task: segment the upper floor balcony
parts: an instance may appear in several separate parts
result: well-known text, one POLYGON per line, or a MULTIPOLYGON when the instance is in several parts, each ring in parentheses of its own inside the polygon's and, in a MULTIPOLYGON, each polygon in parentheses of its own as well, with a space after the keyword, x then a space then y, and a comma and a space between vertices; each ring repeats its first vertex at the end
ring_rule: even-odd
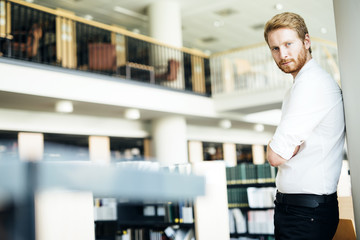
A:
MULTIPOLYGON (((62 69, 68 69, 110 76, 121 81, 140 82, 145 86, 158 86, 163 89, 174 89, 181 92, 190 92, 202 96, 211 96, 214 103, 214 111, 226 116, 244 120, 241 115, 275 108, 279 108, 285 91, 289 88, 292 82, 291 76, 284 74, 277 68, 265 43, 214 54, 210 56, 193 49, 173 47, 162 43, 152 38, 128 31, 118 26, 109 25, 85 19, 77 16, 70 12, 59 9, 52 9, 18 0, 0 0, 0 53, 2 57, 15 59, 58 67, 62 69)), ((336 44, 312 38, 313 57, 340 83, 337 59, 336 44)))
POLYGON ((183 91, 187 91, 206 96, 210 95, 210 72, 208 56, 199 51, 185 48, 178 48, 164 44, 152 38, 128 31, 118 26, 111 26, 79 17, 67 11, 58 9, 52 9, 18 0, 0 0, 0 7, 1 25, 0 32, 0 56, 17 59, 82 71, 96 73, 150 84, 183 91))

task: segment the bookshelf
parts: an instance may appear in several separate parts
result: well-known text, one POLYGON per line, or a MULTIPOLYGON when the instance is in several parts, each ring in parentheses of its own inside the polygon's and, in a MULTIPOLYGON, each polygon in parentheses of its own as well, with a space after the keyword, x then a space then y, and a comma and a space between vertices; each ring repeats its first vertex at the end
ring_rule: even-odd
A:
POLYGON ((227 187, 229 212, 230 238, 249 237, 256 239, 267 240, 274 240, 273 229, 274 200, 275 192, 275 183, 276 169, 272 167, 267 163, 261 164, 255 164, 248 162, 240 162, 235 167, 226 167, 227 187))
MULTIPOLYGON (((75 239, 93 239, 94 224, 107 225, 101 231, 108 232, 113 228, 118 226, 114 220, 104 220, 104 218, 98 222, 94 222, 94 204, 91 203, 91 199, 109 197, 117 199, 115 207, 119 199, 126 199, 131 202, 136 201, 161 201, 165 203, 194 198, 205 194, 205 181, 203 177, 190 174, 182 174, 174 172, 156 171, 146 171, 126 166, 111 164, 102 165, 89 162, 25 162, 4 161, 0 162, 0 187, 3 193, 0 197, 0 201, 6 206, 11 206, 9 218, 4 220, 10 228, 5 228, 9 236, 15 236, 9 239, 26 239, 33 240, 51 239, 55 240, 66 239, 65 235, 77 236, 79 232, 86 233, 86 237, 80 237, 75 239), (34 225, 36 217, 37 226, 34 225), (43 215, 38 215, 40 210, 43 215), (78 208, 82 208, 80 213, 78 208)), ((180 225, 186 228, 191 225, 180 225)))
MULTIPOLYGON (((195 233, 195 229, 192 202, 188 201, 170 202, 152 202, 120 202, 118 203, 115 211, 117 216, 113 219, 113 214, 108 214, 109 219, 104 218, 104 214, 101 218, 95 219, 95 240, 123 240, 127 239, 136 240, 147 240, 168 239, 172 239, 174 238, 184 240, 192 239, 195 233)), ((103 207, 95 206, 95 210, 99 210, 103 207)), ((108 212, 109 207, 105 206, 104 210, 108 212)))

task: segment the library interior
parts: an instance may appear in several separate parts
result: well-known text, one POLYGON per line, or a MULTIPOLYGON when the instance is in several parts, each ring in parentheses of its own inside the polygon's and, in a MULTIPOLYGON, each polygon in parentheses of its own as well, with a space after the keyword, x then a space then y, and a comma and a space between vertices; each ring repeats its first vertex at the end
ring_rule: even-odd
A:
POLYGON ((0 240, 275 240, 274 219, 277 168, 267 162, 267 146, 281 121, 281 107, 284 96, 294 82, 292 76, 279 70, 264 39, 264 24, 273 16, 282 12, 294 12, 300 14, 307 23, 311 37, 312 56, 321 67, 326 70, 341 88, 344 100, 346 135, 341 171, 337 189, 339 208, 339 224, 333 240, 355 239, 360 227, 360 189, 355 188, 360 179, 360 150, 355 144, 360 141, 357 92, 360 88, 357 78, 360 70, 354 63, 360 62, 360 57, 353 53, 360 50, 356 43, 360 41, 360 7, 356 0, 296 0, 292 1, 268 0, 239 1, 235 0, 139 0, 135 1, 89 0, 0 0, 0 240))

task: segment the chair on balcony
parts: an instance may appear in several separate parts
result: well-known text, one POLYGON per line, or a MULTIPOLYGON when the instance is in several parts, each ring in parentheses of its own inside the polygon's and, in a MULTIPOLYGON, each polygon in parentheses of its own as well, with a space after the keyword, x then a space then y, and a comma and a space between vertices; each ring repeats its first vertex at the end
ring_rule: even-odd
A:
POLYGON ((112 73, 116 72, 116 54, 115 45, 110 43, 89 43, 88 46, 88 52, 89 70, 100 71, 112 72, 112 73))
POLYGON ((165 72, 156 74, 155 77, 157 79, 167 81, 173 81, 177 79, 177 76, 180 65, 179 61, 173 59, 169 59, 168 62, 167 67, 167 71, 165 72))

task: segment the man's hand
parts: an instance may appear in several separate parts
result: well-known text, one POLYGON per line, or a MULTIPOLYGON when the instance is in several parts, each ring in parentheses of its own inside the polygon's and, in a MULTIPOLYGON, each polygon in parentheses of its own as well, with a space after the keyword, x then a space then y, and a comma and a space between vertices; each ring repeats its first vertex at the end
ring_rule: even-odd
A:
MULTIPOLYGON (((283 158, 272 150, 270 146, 269 147, 270 141, 269 144, 267 146, 267 159, 271 166, 276 167, 277 167, 282 164, 286 162, 287 160, 283 158)), ((300 148, 300 144, 298 147, 297 145, 292 156, 293 157, 297 154, 300 148)))

